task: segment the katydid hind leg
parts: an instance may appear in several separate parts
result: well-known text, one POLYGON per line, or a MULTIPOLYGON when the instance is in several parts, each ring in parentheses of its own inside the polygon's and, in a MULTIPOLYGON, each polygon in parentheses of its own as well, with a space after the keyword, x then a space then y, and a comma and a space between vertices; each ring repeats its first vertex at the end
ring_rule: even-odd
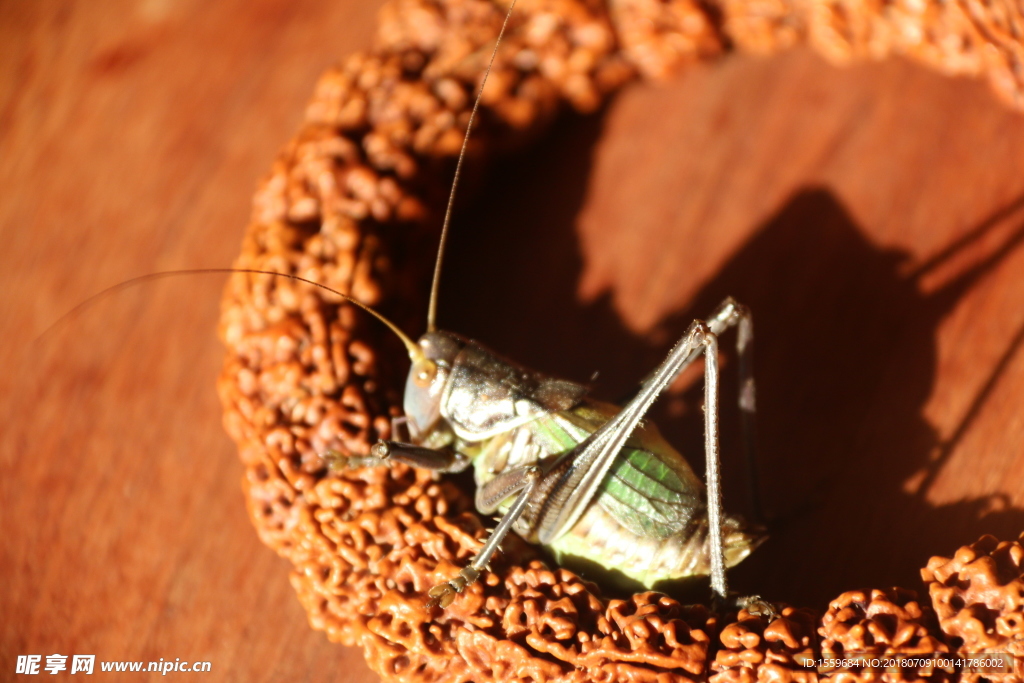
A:
MULTIPOLYGON (((750 506, 754 523, 763 524, 763 515, 760 500, 756 453, 756 389, 753 366, 753 319, 749 308, 729 296, 706 318, 706 323, 711 332, 719 337, 733 327, 737 327, 736 348, 739 380, 738 389, 738 404, 740 411, 740 435, 749 491, 750 506)), ((674 380, 699 357, 702 348, 694 348, 678 368, 670 383, 674 380)))
POLYGON ((552 489, 537 519, 538 539, 544 544, 549 544, 578 522, 587 506, 596 496, 601 483, 633 431, 647 413, 655 399, 669 385, 693 354, 703 351, 703 341, 711 332, 708 326, 695 320, 680 341, 640 388, 639 392, 610 420, 560 459, 554 469, 560 469, 560 479, 552 489))
MULTIPOLYGON (((737 326, 737 347, 739 382, 738 398, 741 420, 741 436, 748 475, 751 502, 756 522, 761 518, 756 470, 755 431, 756 397, 753 369, 753 319, 748 308, 729 297, 707 319, 708 333, 704 338, 705 370, 705 437, 706 483, 708 498, 708 516, 710 547, 711 583, 714 599, 725 600, 728 594, 722 526, 724 515, 721 488, 721 463, 718 430, 719 367, 717 337, 729 328, 737 326)), ((673 376, 673 380, 700 354, 701 349, 694 349, 673 376)))
MULTIPOLYGON (((718 334, 738 325, 738 350, 740 370, 740 389, 739 402, 744 423, 744 439, 753 437, 754 387, 752 372, 752 318, 746 308, 729 297, 716 309, 707 321, 694 321, 684 336, 662 364, 651 374, 637 395, 608 423, 565 457, 573 458, 570 466, 560 468, 562 481, 550 489, 538 518, 538 536, 542 542, 549 543, 573 526, 596 493, 619 451, 659 394, 678 377, 680 373, 703 353, 705 357, 705 449, 707 477, 711 580, 714 596, 722 600, 727 594, 722 523, 724 516, 721 491, 721 469, 718 427, 718 397, 719 391, 718 334)), ((753 460, 752 441, 745 444, 749 462, 753 460)))
MULTIPOLYGON (((706 480, 710 553, 710 580, 714 600, 725 600, 728 595, 722 525, 724 514, 721 487, 721 467, 718 428, 719 424, 718 411, 719 382, 718 336, 708 324, 702 321, 694 321, 686 335, 656 372, 652 381, 645 385, 636 399, 624 408, 623 413, 634 403, 639 401, 646 392, 654 395, 644 399, 642 418, 654 400, 678 375, 685 366, 703 352, 705 362, 705 377, 704 392, 706 480)), ((635 423, 629 427, 630 434, 635 427, 635 423)))
POLYGON ((444 609, 454 600, 455 596, 477 580, 486 567, 504 539, 524 512, 537 485, 541 478, 541 468, 535 465, 530 465, 510 470, 499 475, 478 490, 476 496, 478 507, 495 509, 498 504, 514 493, 518 494, 509 510, 502 516, 497 527, 493 530, 484 545, 467 566, 462 569, 457 577, 434 586, 428 593, 430 597, 429 606, 438 606, 444 609))
POLYGON ((623 406, 621 411, 572 450, 562 456, 552 469, 559 472, 559 481, 551 489, 537 517, 536 525, 538 538, 544 544, 551 543, 576 523, 589 503, 593 499, 619 452, 656 399, 677 375, 681 366, 703 351, 705 340, 711 332, 709 326, 701 321, 694 321, 684 336, 665 360, 644 383, 637 395, 623 406))
POLYGON ((718 432, 718 377, 719 373, 717 336, 709 331, 704 337, 705 369, 705 432, 706 484, 708 503, 708 524, 710 544, 710 568, 712 592, 715 598, 725 598, 728 594, 725 566, 724 543, 722 528, 724 513, 722 502, 719 441, 718 432))
POLYGON ((481 551, 457 578, 434 587, 431 591, 432 603, 444 607, 477 578, 505 537, 530 503, 534 505, 533 521, 541 543, 549 543, 574 524, 592 499, 618 453, 661 392, 696 358, 705 353, 705 447, 707 464, 708 518, 711 547, 711 582, 716 601, 724 600, 727 593, 722 522, 724 515, 722 504, 718 430, 718 333, 739 325, 738 351, 740 356, 740 406, 747 420, 752 420, 754 409, 754 389, 750 359, 752 347, 752 323, 748 310, 729 298, 706 321, 694 321, 684 336, 663 362, 645 382, 640 391, 617 415, 542 474, 537 466, 518 468, 502 474, 477 491, 477 507, 483 511, 492 510, 516 491, 520 492, 511 509, 505 514, 481 551), (544 484, 538 500, 530 500, 543 478, 544 484))

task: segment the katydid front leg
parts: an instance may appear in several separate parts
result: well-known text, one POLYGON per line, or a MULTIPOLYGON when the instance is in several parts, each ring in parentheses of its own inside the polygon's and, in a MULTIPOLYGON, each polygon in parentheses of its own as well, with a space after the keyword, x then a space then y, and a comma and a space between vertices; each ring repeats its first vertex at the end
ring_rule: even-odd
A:
POLYGON ((453 473, 461 471, 470 464, 469 458, 451 448, 434 449, 388 440, 380 440, 372 447, 369 456, 346 456, 337 451, 331 449, 321 456, 325 460, 332 471, 362 467, 387 466, 394 462, 405 464, 416 468, 425 469, 441 473, 453 473))
MULTIPOLYGON (((550 543, 574 526, 595 496, 623 446, 656 399, 684 368, 703 353, 705 360, 705 444, 711 583, 714 599, 723 600, 728 594, 724 554, 718 426, 718 336, 716 332, 738 323, 745 328, 747 343, 750 338, 749 313, 729 298, 707 322, 695 320, 665 360, 644 383, 639 393, 613 418, 558 461, 549 472, 559 477, 554 487, 543 487, 548 499, 539 503, 540 511, 535 521, 538 539, 543 543, 550 543), (558 505, 545 504, 551 500, 558 500, 558 505)), ((752 412, 752 379, 749 384, 751 401, 747 407, 752 412)))

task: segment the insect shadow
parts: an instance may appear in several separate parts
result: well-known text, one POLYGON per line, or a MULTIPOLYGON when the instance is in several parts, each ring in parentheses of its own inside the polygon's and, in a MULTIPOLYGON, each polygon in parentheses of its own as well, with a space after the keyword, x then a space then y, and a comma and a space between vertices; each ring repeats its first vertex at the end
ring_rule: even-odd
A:
MULTIPOLYGON (((604 398, 628 397, 695 317, 705 316, 728 294, 751 307, 755 315, 757 346, 759 491, 772 535, 767 543, 730 573, 740 594, 758 593, 771 600, 822 607, 843 591, 863 587, 920 587, 919 570, 932 554, 945 554, 987 532, 1011 539, 1024 528, 1024 511, 993 495, 939 506, 926 501, 927 487, 981 407, 1000 370, 1024 341, 1024 329, 1016 336, 988 380, 954 437, 944 444, 922 413, 936 381, 936 338, 938 324, 977 281, 1024 238, 1024 226, 982 261, 957 273, 926 294, 905 253, 874 244, 837 199, 826 188, 801 189, 743 245, 685 309, 662 320, 657 334, 641 337, 626 329, 607 295, 585 305, 574 297, 583 262, 572 226, 584 198, 592 151, 603 125, 601 116, 562 118, 547 144, 497 168, 483 194, 458 215, 442 289, 442 323, 538 370, 584 382, 598 369, 595 393, 604 398), (919 490, 906 492, 914 476, 919 490)), ((725 368, 722 391, 726 510, 750 514, 750 502, 739 449, 733 373, 725 368)), ((680 397, 689 408, 681 418, 667 415, 665 399, 656 404, 652 418, 699 472, 703 466, 699 382, 680 397)), ((996 215, 973 231, 978 237, 1006 216, 996 215)), ((1010 215, 1024 204, 1024 197, 1004 212, 1010 215)))

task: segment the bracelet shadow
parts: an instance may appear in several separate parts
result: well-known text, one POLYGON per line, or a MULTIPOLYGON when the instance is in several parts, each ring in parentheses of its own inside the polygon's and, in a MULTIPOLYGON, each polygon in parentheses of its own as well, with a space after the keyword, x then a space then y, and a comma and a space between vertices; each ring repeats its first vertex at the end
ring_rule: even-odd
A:
MULTIPOLYGON (((908 272, 909 254, 874 244, 837 198, 824 188, 802 188, 742 246, 685 309, 664 319, 655 333, 641 337, 626 329, 607 295, 587 305, 577 301, 575 288, 583 266, 573 224, 585 196, 593 150, 603 127, 603 116, 561 118, 545 144, 496 168, 482 194, 456 217, 442 290, 442 326, 469 336, 530 367, 585 383, 599 369, 593 392, 603 398, 629 396, 694 318, 704 316, 730 294, 755 313, 759 489, 772 537, 730 575, 735 591, 760 594, 771 600, 822 608, 842 591, 868 586, 921 588, 919 570, 933 554, 947 554, 987 532, 1011 540, 1024 530, 1024 512, 996 494, 940 505, 928 501, 927 489, 979 412, 1004 367, 1024 342, 1024 328, 1011 341, 953 437, 944 443, 922 412, 937 382, 937 326, 972 286, 1024 240, 1024 222, 987 256, 928 293, 920 279, 935 263, 908 272)), ((699 380, 667 400, 660 400, 651 415, 668 439, 687 455, 697 472, 703 471, 701 387, 699 380)), ((727 338, 722 390, 725 499, 729 510, 750 514, 746 474, 742 473, 735 401, 736 384, 728 359, 733 339, 727 338)), ((1024 206, 1024 196, 952 244, 946 258, 985 235, 1024 206)))

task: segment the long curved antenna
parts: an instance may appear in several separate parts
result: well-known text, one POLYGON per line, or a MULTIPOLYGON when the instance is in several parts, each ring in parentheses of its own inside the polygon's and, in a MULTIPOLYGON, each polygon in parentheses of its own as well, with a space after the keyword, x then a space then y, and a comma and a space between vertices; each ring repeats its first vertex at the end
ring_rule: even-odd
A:
POLYGON ((153 273, 129 279, 104 289, 81 302, 59 318, 34 339, 36 343, 68 319, 102 299, 119 291, 149 281, 176 276, 211 274, 233 274, 237 273, 258 274, 283 277, 314 286, 331 293, 364 310, 379 320, 399 337, 414 362, 424 358, 423 351, 393 323, 372 308, 323 284, 296 275, 257 269, 235 268, 204 268, 167 271, 153 273))
POLYGON ((515 5, 515 0, 512 0, 497 38, 487 67, 485 71, 467 124, 467 128, 458 159, 442 228, 431 288, 427 320, 427 331, 432 332, 436 330, 436 312, 438 293, 444 253, 458 183, 472 128, 480 103, 486 82, 494 62, 501 41, 515 5))

